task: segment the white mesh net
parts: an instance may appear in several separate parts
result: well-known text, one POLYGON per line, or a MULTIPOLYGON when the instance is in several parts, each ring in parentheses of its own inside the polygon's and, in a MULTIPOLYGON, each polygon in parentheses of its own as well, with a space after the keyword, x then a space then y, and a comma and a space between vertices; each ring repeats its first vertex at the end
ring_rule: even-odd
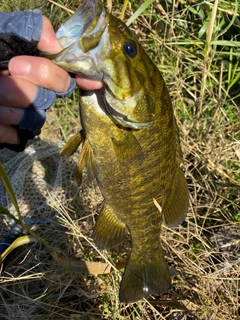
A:
MULTIPOLYGON (((56 145, 52 145, 44 141, 35 139, 24 151, 19 153, 6 149, 0 150, 0 161, 3 165, 7 173, 16 196, 22 216, 28 218, 37 219, 45 217, 53 219, 57 212, 53 209, 53 204, 58 198, 62 203, 69 198, 71 192, 76 184, 74 180, 77 156, 73 156, 69 158, 61 157, 59 153, 62 143, 56 145)), ((14 207, 2 184, 0 184, 0 204, 9 210, 11 213, 16 214, 14 207)))

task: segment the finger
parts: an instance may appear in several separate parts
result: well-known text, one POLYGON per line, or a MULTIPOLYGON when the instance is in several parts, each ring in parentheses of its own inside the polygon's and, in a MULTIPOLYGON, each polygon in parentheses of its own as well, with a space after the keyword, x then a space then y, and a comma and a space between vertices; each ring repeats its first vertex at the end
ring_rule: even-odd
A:
POLYGON ((36 95, 36 86, 32 83, 23 79, 22 79, 15 77, 9 76, 5 76, 7 77, 0 77, 0 105, 12 107, 19 107, 24 108, 28 106, 34 99, 36 95))
POLYGON ((9 71, 7 70, 0 70, 0 76, 5 76, 9 75, 9 71))
POLYGON ((57 53, 62 50, 62 46, 60 44, 57 39, 53 28, 51 23, 49 19, 44 16, 43 17, 43 24, 41 36, 37 47, 38 47, 39 50, 51 53, 57 53))
POLYGON ((14 128, 10 126, 0 125, 0 143, 18 144, 19 142, 19 140, 17 132, 14 128))
POLYGON ((0 124, 3 125, 18 125, 21 121, 23 117, 24 111, 23 109, 19 108, 14 108, 10 107, 0 106, 0 124))
POLYGON ((9 71, 11 75, 27 80, 39 86, 58 92, 64 92, 68 90, 70 84, 71 78, 69 74, 65 71, 59 67, 55 65, 49 60, 41 57, 23 56, 18 56, 20 57, 15 57, 10 60, 9 65, 9 71))
POLYGON ((76 82, 79 87, 85 90, 94 90, 99 89, 103 87, 103 82, 101 81, 96 81, 83 78, 81 76, 77 75, 76 78, 76 82))

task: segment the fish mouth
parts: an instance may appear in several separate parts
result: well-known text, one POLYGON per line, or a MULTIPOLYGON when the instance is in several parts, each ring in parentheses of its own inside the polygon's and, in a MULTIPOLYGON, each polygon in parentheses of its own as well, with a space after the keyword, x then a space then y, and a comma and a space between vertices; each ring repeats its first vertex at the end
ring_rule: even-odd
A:
POLYGON ((86 78, 97 80, 102 80, 103 75, 96 71, 96 67, 99 61, 98 45, 105 30, 107 25, 107 14, 100 0, 86 0, 73 16, 60 27, 56 34, 58 40, 64 49, 56 55, 46 56, 56 64, 63 68, 67 71, 81 75, 86 78))

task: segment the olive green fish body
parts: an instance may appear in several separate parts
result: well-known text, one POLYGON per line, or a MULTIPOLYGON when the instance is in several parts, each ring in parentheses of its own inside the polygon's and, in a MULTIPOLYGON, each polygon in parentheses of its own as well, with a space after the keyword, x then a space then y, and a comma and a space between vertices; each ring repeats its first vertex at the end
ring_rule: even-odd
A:
MULTIPOLYGON (((160 230, 162 218, 160 213, 153 203, 153 198, 159 198, 162 194, 165 187, 164 183, 160 186, 155 176, 159 175, 159 164, 155 167, 155 162, 160 159, 152 159, 154 163, 147 163, 145 157, 143 160, 141 155, 131 155, 128 161, 119 161, 113 143, 113 139, 119 141, 127 139, 124 130, 112 125, 111 121, 107 116, 103 121, 103 117, 95 114, 90 102, 86 97, 82 97, 81 116, 83 127, 86 134, 86 143, 90 145, 93 151, 93 156, 95 175, 99 184, 100 189, 104 197, 104 207, 97 222, 94 232, 94 240, 98 247, 102 249, 108 249, 117 245, 123 241, 129 229, 132 240, 132 252, 123 277, 120 290, 120 301, 125 302, 134 302, 152 293, 164 292, 170 288, 170 278, 168 269, 163 254, 160 243, 160 230), (94 117, 94 121, 88 121, 94 117)), ((152 139, 152 143, 156 144, 156 140, 152 139)), ((127 134, 133 134, 131 131, 127 134)), ((130 140, 130 147, 132 147, 130 140)))
MULTIPOLYGON (((120 289, 120 302, 134 302, 153 293, 162 293, 169 289, 171 284, 169 272, 160 243, 160 231, 162 221, 171 226, 177 225, 184 220, 188 205, 188 193, 185 179, 180 168, 181 154, 177 129, 168 90, 159 71, 123 22, 105 12, 98 0, 87 0, 73 17, 74 24, 87 11, 97 6, 93 11, 98 18, 86 22, 88 27, 82 30, 78 41, 72 39, 62 42, 63 46, 68 48, 54 61, 66 69, 93 79, 102 79, 106 85, 100 90, 82 92, 80 99, 80 116, 82 128, 83 146, 79 162, 80 176, 84 165, 87 169, 90 178, 96 178, 104 198, 104 205, 94 230, 94 240, 99 248, 107 249, 115 246, 122 242, 129 231, 132 239, 132 251, 123 276, 120 289), (156 207, 154 199, 158 202, 162 210, 156 207)), ((63 32, 60 28, 60 43, 63 32)))
MULTIPOLYGON (((105 200, 103 209, 94 231, 94 239, 99 248, 107 249, 117 245, 126 237, 126 226, 130 232, 132 240, 132 252, 122 280, 120 291, 120 300, 126 302, 136 301, 153 293, 166 292, 170 286, 170 278, 168 268, 165 261, 160 243, 160 231, 162 216, 153 201, 154 197, 162 207, 165 220, 170 220, 174 214, 174 223, 182 222, 186 209, 186 200, 182 212, 177 208, 168 213, 168 198, 173 197, 172 201, 178 203, 178 192, 174 187, 183 188, 179 193, 186 197, 186 186, 182 172, 179 168, 179 161, 177 154, 178 142, 175 123, 171 108, 168 92, 165 98, 157 99, 155 120, 149 128, 138 130, 127 130, 114 125, 111 120, 103 111, 97 103, 99 92, 85 95, 81 96, 81 119, 87 142, 93 150, 93 156, 95 175, 105 200), (176 184, 173 180, 179 180, 176 184)), ((155 84, 164 89, 165 85, 158 71, 155 78, 155 84)))

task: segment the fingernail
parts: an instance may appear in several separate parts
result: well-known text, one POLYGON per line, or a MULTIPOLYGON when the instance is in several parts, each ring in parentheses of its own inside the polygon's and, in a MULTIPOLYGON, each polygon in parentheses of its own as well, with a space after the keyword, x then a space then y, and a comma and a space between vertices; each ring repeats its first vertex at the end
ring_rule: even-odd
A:
POLYGON ((31 70, 31 64, 29 60, 28 62, 28 59, 24 57, 15 57, 11 59, 9 63, 9 70, 12 75, 24 76, 29 74, 31 70))

